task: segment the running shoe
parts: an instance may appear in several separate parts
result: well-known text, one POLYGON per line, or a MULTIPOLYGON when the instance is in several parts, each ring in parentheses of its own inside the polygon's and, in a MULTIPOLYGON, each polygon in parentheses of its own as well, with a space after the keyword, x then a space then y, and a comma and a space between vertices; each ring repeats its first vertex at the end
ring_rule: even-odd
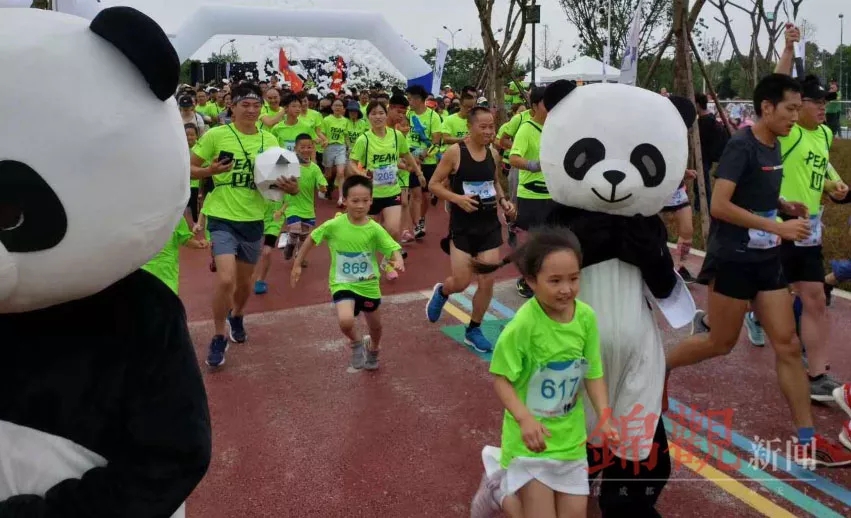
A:
POLYGON ((283 252, 285 260, 290 261, 293 257, 295 249, 295 244, 293 243, 288 242, 284 247, 283 252))
POLYGON ((692 284, 696 282, 696 280, 690 272, 684 267, 686 266, 681 266, 676 272, 682 277, 683 281, 687 284, 692 284))
POLYGON ((364 335, 360 341, 351 343, 351 347, 352 351, 350 363, 351 367, 358 370, 363 369, 366 361, 365 350, 365 345, 369 344, 371 340, 369 335, 364 335))
POLYGON ((704 319, 706 313, 702 310, 697 310, 694 317, 692 321, 691 332, 692 335, 709 332, 709 327, 705 324, 704 319))
POLYGON ((467 328, 465 335, 465 344, 473 348, 477 351, 484 353, 492 352, 494 347, 487 339, 484 335, 480 327, 473 328, 467 328))
POLYGON ((266 282, 261 280, 256 280, 255 283, 254 289, 254 293, 258 295, 266 294, 268 291, 268 286, 266 282))
MULTIPOLYGON (((364 369, 371 371, 379 369, 379 350, 373 350, 368 347, 365 347, 365 360, 364 369)), ((371 339, 368 343, 371 344, 371 339)))
POLYGON ((846 421, 843 426, 840 432, 839 437, 840 442, 846 449, 851 450, 851 421, 846 421))
POLYGON ((815 401, 825 402, 834 400, 833 394, 835 389, 843 387, 842 385, 827 374, 822 374, 814 378, 810 378, 810 389, 811 399, 815 401))
POLYGON ((534 296, 534 293, 528 285, 525 280, 521 278, 517 280, 516 287, 518 293, 521 297, 529 299, 534 296))
POLYGON ((748 337, 752 345, 758 347, 764 347, 765 343, 765 336, 763 328, 757 320, 753 312, 747 312, 745 318, 745 324, 747 331, 748 337))
POLYGON ((830 306, 832 301, 832 291, 834 290, 834 286, 824 283, 824 292, 826 300, 826 306, 830 306))
POLYGON ((485 474, 482 478, 479 488, 473 498, 471 505, 471 518, 495 518, 499 516, 501 511, 501 481, 504 475, 500 476, 489 477, 485 474))
POLYGON ((229 330, 229 336, 231 341, 238 343, 243 343, 246 341, 247 337, 244 326, 243 316, 232 316, 230 312, 227 317, 227 322, 229 330))
POLYGON ((851 384, 845 383, 839 387, 835 388, 832 394, 834 400, 841 409, 851 418, 851 384))
POLYGON ((429 321, 433 323, 437 322, 441 316, 442 310, 448 299, 448 297, 444 296, 442 292, 443 284, 439 283, 434 286, 432 295, 426 307, 426 314, 429 321))
POLYGON ((402 231, 400 238, 400 242, 403 243, 408 243, 415 240, 415 237, 413 233, 409 230, 406 229, 402 231))
POLYGON ((225 364, 225 354, 229 346, 227 339, 222 334, 214 336, 210 345, 208 356, 206 360, 206 364, 211 367, 217 368, 225 364))
POLYGON ((796 444, 793 450, 793 462, 807 469, 813 470, 817 467, 834 467, 845 466, 851 464, 851 451, 845 448, 841 445, 822 436, 817 434, 813 439, 812 443, 808 445, 804 445, 796 444))

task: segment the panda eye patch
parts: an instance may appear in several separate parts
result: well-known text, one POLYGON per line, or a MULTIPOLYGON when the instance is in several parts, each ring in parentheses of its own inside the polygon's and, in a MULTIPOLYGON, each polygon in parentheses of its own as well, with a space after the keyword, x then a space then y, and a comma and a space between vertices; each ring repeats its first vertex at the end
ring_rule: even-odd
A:
POLYGON ((630 161, 634 167, 638 170, 641 175, 645 187, 651 188, 659 185, 664 181, 666 173, 666 164, 664 158, 661 153, 654 145, 644 143, 637 146, 631 154, 630 161))
POLYGON ((59 244, 65 236, 67 229, 67 217, 64 207, 54 191, 35 170, 23 163, 11 160, 2 160, 0 164, 0 243, 11 253, 25 253, 47 250, 59 244))
POLYGON ((598 140, 594 138, 583 138, 572 145, 566 153, 563 162, 563 166, 566 173, 573 179, 577 181, 582 181, 589 170, 596 164, 605 158, 605 146, 598 140))

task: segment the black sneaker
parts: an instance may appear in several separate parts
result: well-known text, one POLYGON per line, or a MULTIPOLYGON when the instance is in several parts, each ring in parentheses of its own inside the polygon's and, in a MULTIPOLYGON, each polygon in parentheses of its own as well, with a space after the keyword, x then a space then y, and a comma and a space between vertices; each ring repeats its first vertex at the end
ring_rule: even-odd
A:
POLYGON ((688 270, 682 265, 676 272, 682 277, 683 281, 687 284, 692 284, 696 282, 696 280, 688 270))
POLYGON ((535 294, 527 284, 524 279, 520 278, 522 279, 518 279, 516 286, 518 293, 521 297, 529 299, 535 294))
POLYGON ((830 306, 832 301, 832 292, 835 287, 826 283, 824 283, 824 292, 826 300, 826 306, 830 306))
POLYGON ((414 235, 415 240, 421 240, 425 237, 425 232, 421 224, 418 223, 415 228, 414 235))
POLYGON ((245 330, 242 316, 232 316, 229 312, 227 319, 230 340, 237 343, 243 343, 246 341, 247 337, 245 330))
POLYGON ((430 202, 431 206, 436 206, 438 202, 438 197, 432 195, 430 202))
POLYGON ((208 356, 205 363, 209 366, 216 368, 225 364, 225 354, 228 348, 228 341, 224 336, 220 335, 214 336, 210 345, 208 356))
POLYGON ((403 259, 407 259, 408 255, 408 252, 404 249, 403 248, 400 252, 401 255, 403 259))

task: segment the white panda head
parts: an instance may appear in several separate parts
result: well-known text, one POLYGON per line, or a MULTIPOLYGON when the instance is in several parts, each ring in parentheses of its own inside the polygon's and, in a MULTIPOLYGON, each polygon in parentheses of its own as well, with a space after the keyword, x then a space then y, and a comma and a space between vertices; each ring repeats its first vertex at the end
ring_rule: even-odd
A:
POLYGON ((697 117, 693 102, 681 97, 666 97, 637 87, 613 83, 595 84, 579 87, 568 81, 559 81, 548 86, 544 98, 548 113, 541 137, 540 160, 546 183, 553 200, 560 204, 585 210, 629 217, 636 215, 651 216, 659 212, 683 179, 688 157, 688 129, 697 117))
POLYGON ((189 196, 189 154, 182 124, 173 97, 179 78, 179 59, 163 30, 151 19, 132 8, 118 7, 102 10, 93 20, 37 9, 0 9, 0 73, 5 79, 0 101, 0 305, 0 313, 16 313, 43 308, 95 294, 128 275, 157 253, 173 232, 189 196))

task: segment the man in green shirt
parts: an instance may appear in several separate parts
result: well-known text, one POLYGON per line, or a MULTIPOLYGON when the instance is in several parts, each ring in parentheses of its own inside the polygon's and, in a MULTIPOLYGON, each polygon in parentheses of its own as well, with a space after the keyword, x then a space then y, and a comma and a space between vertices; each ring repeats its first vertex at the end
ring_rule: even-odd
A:
MULTIPOLYGON (((191 161, 191 174, 193 178, 213 178, 215 188, 207 197, 202 213, 207 216, 217 274, 212 304, 215 333, 210 346, 207 364, 212 367, 219 367, 225 363, 225 352, 228 346, 225 330, 226 323, 231 341, 241 343, 247 339, 243 323, 243 311, 252 290, 252 277, 262 249, 266 201, 257 189, 254 179, 254 166, 257 156, 270 147, 277 147, 277 139, 271 133, 259 129, 257 124, 263 101, 259 87, 249 84, 242 84, 233 89, 232 123, 216 127, 205 133, 192 150, 191 161)), ((277 183, 279 189, 291 195, 299 192, 298 180, 279 179, 277 183)))
POLYGON ((422 239, 425 234, 425 215, 429 206, 428 200, 423 196, 423 191, 428 192, 428 183, 435 172, 442 126, 442 118, 424 104, 429 96, 427 90, 419 84, 409 87, 406 91, 410 105, 409 122, 411 130, 408 135, 413 155, 419 163, 426 181, 426 185, 421 185, 416 174, 410 178, 411 208, 412 219, 415 224, 414 235, 416 239, 422 239))
POLYGON ((842 105, 841 104, 841 94, 839 91, 837 82, 835 79, 830 81, 828 91, 836 94, 835 99, 829 102, 826 108, 826 123, 835 136, 840 134, 842 105))

